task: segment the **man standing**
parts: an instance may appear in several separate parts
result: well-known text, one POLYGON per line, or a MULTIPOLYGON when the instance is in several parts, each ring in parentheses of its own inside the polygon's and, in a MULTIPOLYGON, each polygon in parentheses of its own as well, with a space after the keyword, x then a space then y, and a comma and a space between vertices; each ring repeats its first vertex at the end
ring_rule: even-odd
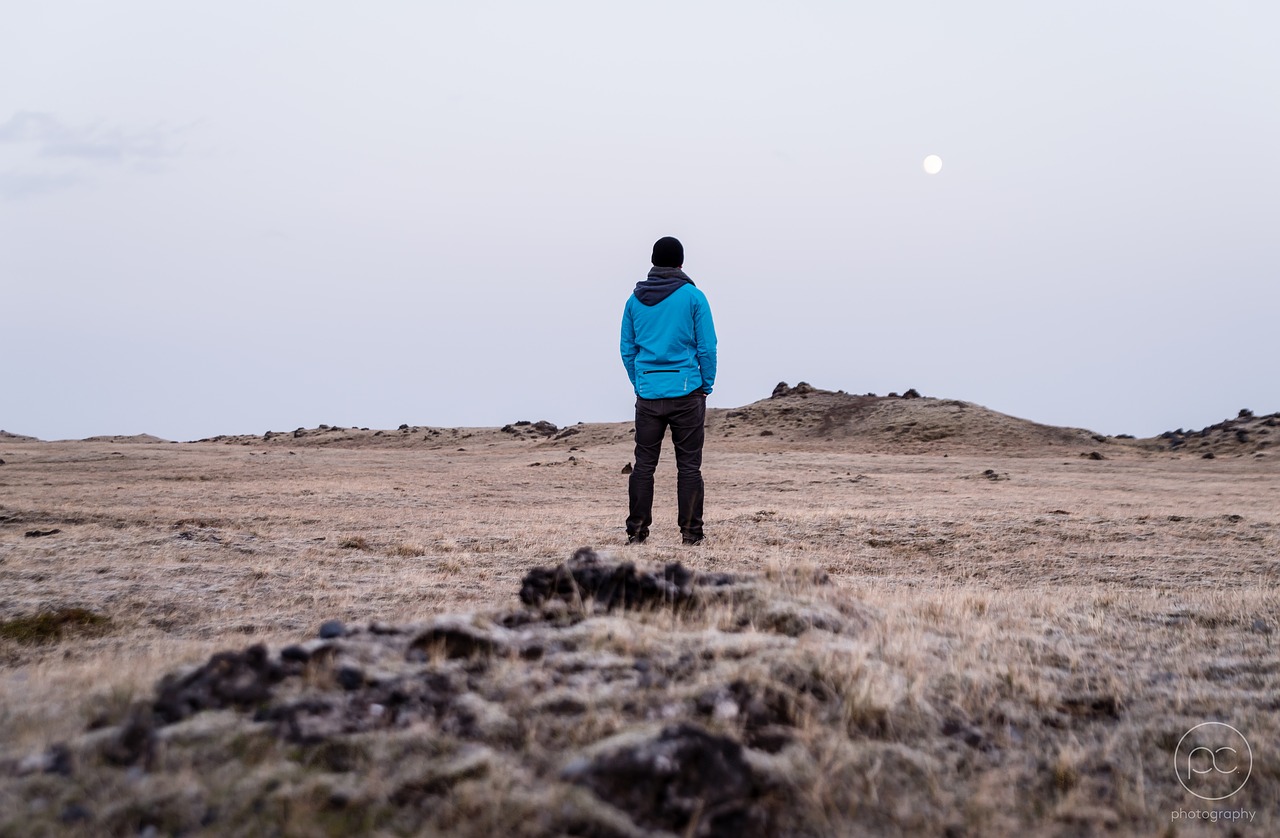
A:
POLYGON ((629 480, 630 509, 626 524, 629 545, 646 541, 652 520, 654 474, 666 429, 670 426, 677 467, 678 521, 684 544, 695 545, 703 540, 703 480, 701 472, 706 397, 711 393, 716 374, 717 346, 711 311, 706 298, 682 269, 684 258, 682 242, 667 236, 654 243, 649 276, 637 285, 624 310, 621 328, 621 356, 637 397, 635 425, 635 464, 629 480))

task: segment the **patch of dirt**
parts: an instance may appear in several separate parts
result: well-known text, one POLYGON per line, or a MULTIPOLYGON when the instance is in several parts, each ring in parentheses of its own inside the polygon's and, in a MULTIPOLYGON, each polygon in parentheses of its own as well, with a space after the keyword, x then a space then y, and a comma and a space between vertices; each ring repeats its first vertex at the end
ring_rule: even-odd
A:
POLYGON ((42 611, 31 616, 17 617, 0 621, 0 637, 21 643, 52 643, 71 636, 91 636, 105 632, 111 623, 108 617, 84 608, 72 607, 49 611, 42 611))

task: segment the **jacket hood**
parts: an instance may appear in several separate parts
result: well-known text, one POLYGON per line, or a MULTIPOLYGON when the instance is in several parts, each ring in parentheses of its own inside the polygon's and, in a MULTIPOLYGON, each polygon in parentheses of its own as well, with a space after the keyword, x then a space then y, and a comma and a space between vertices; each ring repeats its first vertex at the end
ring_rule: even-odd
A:
POLYGON ((661 302, 685 284, 694 285, 693 281, 679 268, 663 267, 654 267, 650 271, 646 279, 636 285, 633 294, 641 303, 647 306, 653 306, 661 302))

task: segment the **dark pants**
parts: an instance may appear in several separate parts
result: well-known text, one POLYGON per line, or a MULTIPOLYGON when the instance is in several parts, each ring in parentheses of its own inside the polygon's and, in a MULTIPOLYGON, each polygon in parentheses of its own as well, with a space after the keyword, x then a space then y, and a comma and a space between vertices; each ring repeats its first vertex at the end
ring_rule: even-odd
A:
POLYGON ((678 522, 684 539, 701 539, 703 535, 703 501, 704 487, 701 469, 704 438, 705 396, 698 392, 687 396, 667 399, 637 399, 635 425, 635 464, 629 479, 630 511, 626 526, 628 536, 647 537, 652 520, 654 474, 659 458, 666 429, 670 427, 675 450, 677 474, 678 522))

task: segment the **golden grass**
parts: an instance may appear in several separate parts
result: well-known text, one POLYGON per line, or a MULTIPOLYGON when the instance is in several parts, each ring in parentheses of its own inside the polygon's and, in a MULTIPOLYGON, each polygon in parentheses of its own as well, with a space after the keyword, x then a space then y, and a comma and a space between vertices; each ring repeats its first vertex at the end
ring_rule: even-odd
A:
MULTIPOLYGON (((698 570, 760 573, 784 594, 810 598, 859 628, 830 642, 791 639, 814 684, 841 697, 839 716, 801 719, 808 759, 789 768, 808 784, 810 834, 839 834, 849 822, 871 833, 1156 832, 1172 828, 1171 809, 1210 807, 1181 791, 1169 766, 1172 741, 1200 721, 1229 721, 1246 733, 1254 750, 1254 777, 1231 804, 1257 810, 1257 835, 1275 829, 1280 795, 1280 670, 1274 632, 1280 627, 1280 469, 1267 459, 1203 461, 1126 453, 1098 463, 1073 456, 901 455, 792 450, 770 438, 710 443, 706 458, 708 542, 693 550, 678 546, 670 452, 660 468, 654 538, 641 548, 623 548, 626 442, 581 445, 568 462, 570 443, 475 439, 439 448, 290 448, 286 445, 194 445, 4 442, 0 486, 0 621, 10 625, 80 608, 109 622, 39 641, 0 634, 0 744, 11 763, 81 734, 91 723, 114 722, 167 671, 255 641, 277 646, 313 636, 321 621, 413 623, 443 613, 512 607, 521 577, 532 567, 561 561, 582 544, 606 548, 643 564, 679 560, 698 570), (834 583, 825 592, 810 580, 824 571, 834 583), (52 537, 24 538, 36 528, 63 530, 52 537), (958 776, 964 789, 945 788, 942 778, 958 776)), ((748 625, 688 689, 711 688, 730 672, 767 684, 781 671, 770 656, 789 617, 764 602, 681 618, 681 630, 703 637, 748 625)), ((341 778, 283 759, 285 747, 235 735, 223 747, 253 751, 234 758, 276 779, 274 822, 284 833, 312 829, 341 778)), ((481 833, 513 826, 486 801, 501 791, 517 813, 538 805, 519 765, 459 782, 437 827, 481 833)), ((571 723, 523 731, 533 763, 613 735, 626 726, 613 697, 577 690, 589 711, 571 723)), ((584 630, 593 653, 660 655, 674 618, 656 614, 631 618, 594 617, 584 630)), ((381 800, 405 783, 405 768, 378 767, 424 744, 410 740, 361 745, 365 780, 340 793, 381 800)), ((196 763, 176 771, 165 795, 217 785, 227 793, 252 783, 236 773, 196 763)), ((370 809, 353 809, 325 829, 366 829, 370 809)), ((1212 834, 1221 826, 1181 821, 1176 834, 1212 834)), ((14 803, 17 787, 0 775, 0 803, 14 803)), ((396 833, 394 815, 382 812, 376 823, 396 833)))

